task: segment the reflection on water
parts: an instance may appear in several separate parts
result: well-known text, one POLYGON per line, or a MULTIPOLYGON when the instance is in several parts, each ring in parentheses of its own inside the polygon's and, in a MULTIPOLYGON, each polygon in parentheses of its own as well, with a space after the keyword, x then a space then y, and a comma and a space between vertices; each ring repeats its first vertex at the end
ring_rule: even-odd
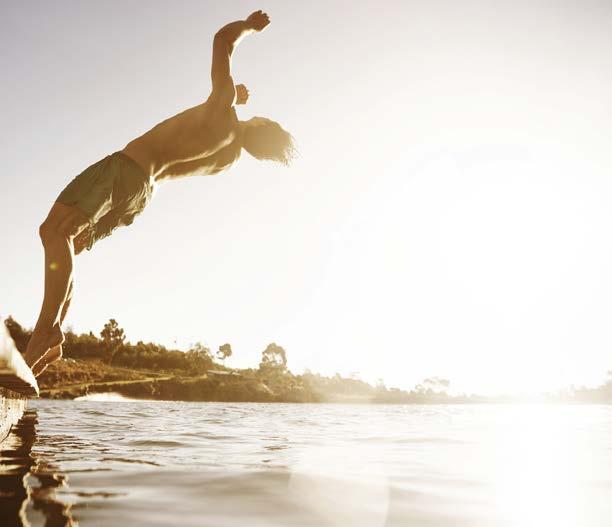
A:
POLYGON ((74 525, 70 515, 70 506, 57 500, 55 494, 56 489, 66 484, 66 478, 60 474, 57 468, 45 462, 44 458, 32 455, 32 447, 36 440, 37 410, 31 410, 26 412, 18 424, 13 427, 7 439, 0 444, 0 516, 3 526, 31 526, 29 517, 33 510, 43 514, 45 527, 61 527, 74 525))
POLYGON ((0 525, 63 526, 71 525, 190 526, 353 526, 523 527, 527 526, 600 527, 612 525, 612 451, 609 440, 612 433, 612 408, 601 406, 383 406, 183 403, 162 402, 36 401, 0 452, 0 525))

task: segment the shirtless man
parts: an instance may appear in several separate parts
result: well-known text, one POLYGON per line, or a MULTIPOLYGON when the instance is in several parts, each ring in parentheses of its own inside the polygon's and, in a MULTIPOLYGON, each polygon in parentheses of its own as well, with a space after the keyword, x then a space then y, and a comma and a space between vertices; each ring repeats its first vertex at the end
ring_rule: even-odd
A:
POLYGON ((124 149, 105 158, 91 166, 73 180, 60 194, 39 230, 45 253, 45 281, 44 298, 40 314, 25 353, 25 359, 37 377, 51 363, 61 358, 64 338, 61 328, 73 293, 73 257, 111 233, 118 226, 130 224, 149 202, 157 185, 161 182, 189 176, 217 174, 229 168, 239 157, 243 148, 257 159, 275 161, 288 165, 294 152, 293 137, 277 123, 263 117, 255 117, 247 121, 239 121, 233 106, 246 103, 249 93, 244 85, 235 85, 231 75, 231 59, 235 46, 247 35, 262 31, 270 22, 267 14, 257 10, 245 20, 233 22, 220 29, 214 37, 212 64, 212 91, 205 102, 167 119, 128 144, 124 149))

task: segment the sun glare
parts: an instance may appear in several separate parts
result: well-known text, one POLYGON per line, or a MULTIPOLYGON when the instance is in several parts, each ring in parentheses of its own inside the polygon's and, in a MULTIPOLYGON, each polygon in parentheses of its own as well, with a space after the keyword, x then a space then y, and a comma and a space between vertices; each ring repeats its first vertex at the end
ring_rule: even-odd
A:
POLYGON ((489 453, 492 457, 489 467, 495 491, 494 498, 499 515, 506 520, 503 525, 514 527, 553 525, 557 527, 574 527, 578 525, 596 525, 601 518, 600 513, 594 505, 593 492, 599 492, 603 501, 605 489, 596 489, 592 481, 599 468, 592 466, 593 460, 589 455, 598 439, 586 433, 586 426, 598 410, 581 407, 556 407, 535 405, 525 406, 515 406, 514 411, 501 413, 505 419, 494 430, 494 449, 489 453), (582 422, 582 426, 576 426, 576 419, 582 422))

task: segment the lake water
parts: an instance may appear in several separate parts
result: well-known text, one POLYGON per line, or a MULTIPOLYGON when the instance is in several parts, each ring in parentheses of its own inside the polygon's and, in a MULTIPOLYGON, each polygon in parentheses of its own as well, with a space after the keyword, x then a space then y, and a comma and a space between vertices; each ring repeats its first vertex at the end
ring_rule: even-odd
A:
POLYGON ((31 402, 28 415, 0 447, 0 525, 163 526, 454 526, 577 527, 612 525, 612 406, 472 406, 236 404, 122 401, 40 401, 31 402))

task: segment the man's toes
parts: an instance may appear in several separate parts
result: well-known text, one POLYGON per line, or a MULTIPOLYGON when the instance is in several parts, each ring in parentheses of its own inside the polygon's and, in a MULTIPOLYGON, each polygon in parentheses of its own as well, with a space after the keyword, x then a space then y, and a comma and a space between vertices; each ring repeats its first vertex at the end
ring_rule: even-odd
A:
POLYGON ((62 331, 59 325, 55 325, 49 331, 42 333, 37 333, 36 330, 30 339, 24 358, 29 367, 33 369, 38 362, 42 361, 50 350, 62 345, 65 339, 62 331))
POLYGON ((24 354, 24 359, 29 367, 32 368, 44 358, 45 352, 40 352, 36 350, 34 351, 29 351, 24 354))
POLYGON ((56 346, 47 352, 43 358, 39 361, 36 364, 32 370, 36 378, 45 371, 49 365, 58 360, 62 357, 62 346, 56 346))

